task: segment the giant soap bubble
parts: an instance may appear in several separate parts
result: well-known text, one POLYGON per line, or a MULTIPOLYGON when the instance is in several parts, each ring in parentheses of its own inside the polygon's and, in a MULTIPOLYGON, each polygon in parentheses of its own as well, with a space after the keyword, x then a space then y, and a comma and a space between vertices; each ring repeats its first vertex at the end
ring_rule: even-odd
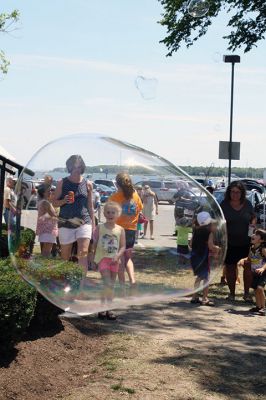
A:
POLYGON ((20 176, 16 187, 18 211, 15 224, 9 225, 9 242, 10 252, 14 265, 21 276, 51 302, 63 310, 74 314, 85 315, 108 309, 114 309, 158 301, 165 301, 194 294, 194 277, 188 256, 176 255, 176 239, 173 235, 175 220, 183 235, 189 236, 197 214, 203 210, 209 213, 216 221, 215 242, 221 249, 218 255, 209 254, 209 281, 213 280, 220 271, 226 249, 226 235, 224 221, 220 207, 208 192, 180 169, 161 157, 143 149, 107 136, 98 134, 78 134, 64 137, 49 143, 43 147, 33 156, 20 176), (107 288, 97 268, 89 268, 87 272, 76 262, 74 257, 69 261, 63 261, 59 253, 49 257, 41 255, 40 243, 35 235, 38 213, 36 209, 36 195, 25 196, 25 182, 30 179, 43 178, 48 174, 55 180, 69 175, 66 169, 66 160, 73 154, 81 154, 86 166, 84 180, 89 176, 93 178, 114 179, 117 173, 123 171, 129 173, 134 184, 150 185, 155 192, 160 203, 158 216, 155 220, 155 240, 140 239, 134 248, 133 258, 137 285, 131 286, 126 278, 126 283, 122 285, 117 277, 113 287, 107 288), (109 295, 109 303, 103 303, 103 298, 109 295), (28 175, 31 171, 35 174, 33 178, 28 175))

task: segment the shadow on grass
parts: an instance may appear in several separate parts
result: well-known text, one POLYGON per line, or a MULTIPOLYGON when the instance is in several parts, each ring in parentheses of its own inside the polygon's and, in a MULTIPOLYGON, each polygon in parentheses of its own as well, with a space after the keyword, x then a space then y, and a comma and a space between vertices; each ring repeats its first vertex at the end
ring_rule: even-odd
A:
POLYGON ((187 339, 172 342, 172 346, 175 354, 170 357, 161 357, 152 361, 157 364, 167 364, 187 370, 191 375, 191 379, 196 380, 204 392, 227 395, 232 399, 245 400, 253 395, 259 398, 264 398, 266 391, 265 374, 266 356, 265 347, 266 343, 265 334, 260 333, 256 336, 250 335, 228 334, 224 333, 224 340, 226 343, 217 349, 217 343, 213 345, 207 342, 199 342, 191 338, 188 348, 187 339), (231 343, 238 343, 236 347, 232 347, 231 343), (192 373, 195 369, 196 374, 192 373))

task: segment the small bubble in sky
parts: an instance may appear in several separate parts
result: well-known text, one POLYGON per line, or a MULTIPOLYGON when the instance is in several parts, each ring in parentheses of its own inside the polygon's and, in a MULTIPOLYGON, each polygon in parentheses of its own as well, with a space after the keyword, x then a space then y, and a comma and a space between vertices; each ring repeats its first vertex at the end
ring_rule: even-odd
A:
POLYGON ((209 9, 209 2, 205 0, 191 0, 188 4, 187 12, 193 17, 202 17, 207 14, 207 13, 209 9))
POLYGON ((158 80, 155 78, 149 78, 142 76, 138 76, 135 80, 135 85, 136 87, 143 99, 147 100, 151 100, 155 98, 158 84, 158 80))

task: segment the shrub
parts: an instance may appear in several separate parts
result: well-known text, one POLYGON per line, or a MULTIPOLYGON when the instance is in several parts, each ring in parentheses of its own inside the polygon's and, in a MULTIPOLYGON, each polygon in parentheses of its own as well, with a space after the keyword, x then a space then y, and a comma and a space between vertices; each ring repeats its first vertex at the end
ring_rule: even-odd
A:
MULTIPOLYGON (((31 271, 27 270, 27 273, 31 273, 31 279, 38 283, 43 294, 47 293, 48 299, 51 295, 55 295, 55 301, 61 299, 61 304, 68 304, 65 300, 67 296, 73 296, 77 290, 78 291, 83 274, 83 269, 76 263, 64 261, 46 260, 39 258, 39 267, 31 271), (71 293, 67 295, 65 289, 68 285, 71 289, 71 293)), ((32 323, 41 325, 42 326, 48 325, 56 320, 59 314, 62 313, 62 309, 49 302, 45 297, 38 293, 36 308, 34 317, 32 323)))
POLYGON ((33 316, 36 302, 36 290, 25 282, 22 279, 11 265, 9 258, 4 260, 0 260, 0 349, 2 352, 8 349, 18 342, 25 332, 30 323, 32 316, 33 316))
POLYGON ((35 238, 35 233, 32 229, 28 228, 20 227, 19 233, 15 231, 10 234, 10 236, 9 245, 11 250, 10 253, 15 254, 18 256, 26 259, 30 257, 33 251, 34 244, 35 238))
POLYGON ((13 267, 9 258, 0 260, 0 351, 7 350, 16 343, 17 343, 26 331, 30 324, 41 328, 55 322, 62 310, 52 304, 21 278, 20 273, 28 280, 42 291, 43 294, 47 293, 48 299, 50 294, 54 294, 56 299, 61 299, 63 305, 66 298, 65 286, 69 285, 71 289, 68 300, 79 287, 83 274, 83 270, 78 264, 58 260, 46 259, 39 257, 32 257, 28 259, 17 257, 13 257, 19 273, 13 267))

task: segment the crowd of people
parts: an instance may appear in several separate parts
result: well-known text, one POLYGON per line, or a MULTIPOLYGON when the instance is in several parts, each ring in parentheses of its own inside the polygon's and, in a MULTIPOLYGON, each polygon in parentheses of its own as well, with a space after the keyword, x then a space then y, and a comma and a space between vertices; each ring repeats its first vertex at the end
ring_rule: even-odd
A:
MULTIPOLYGON (((76 261, 83 267, 83 276, 81 290, 85 284, 88 266, 97 266, 103 285, 101 300, 102 304, 111 304, 114 296, 114 286, 117 278, 121 294, 125 293, 127 274, 131 294, 136 290, 136 280, 133 259, 133 248, 140 238, 145 239, 149 230, 150 240, 154 240, 154 221, 158 212, 158 202, 155 194, 148 185, 135 187, 128 173, 118 173, 116 177, 117 191, 110 196, 103 208, 104 222, 100 222, 99 199, 94 193, 92 184, 83 177, 85 170, 85 163, 80 155, 72 155, 65 161, 69 175, 58 182, 56 188, 52 187, 52 178, 48 176, 38 188, 38 212, 36 232, 43 257, 51 257, 55 247, 60 247, 60 257, 64 260, 71 260, 74 252, 76 261)), ((228 301, 234 301, 239 268, 243 268, 244 298, 245 302, 252 302, 251 289, 255 290, 256 305, 249 310, 265 316, 266 252, 266 231, 256 228, 256 217, 251 203, 247 200, 245 186, 239 181, 232 181, 227 188, 221 206, 227 226, 227 249, 224 264, 224 274, 222 278, 229 288, 228 301)), ((195 211, 190 200, 184 194, 176 198, 178 205, 175 209, 178 265, 189 263, 195 276, 194 287, 195 291, 190 303, 214 306, 213 302, 208 298, 209 266, 210 257, 217 258, 222 250, 215 244, 215 235, 217 223, 209 211, 196 212, 194 220, 183 215, 182 208, 185 203, 190 204, 191 214, 195 211), (198 293, 202 281, 203 292, 201 300, 198 293)), ((12 224, 17 212, 13 178, 7 178, 4 196, 4 220, 12 224)), ((99 318, 116 319, 116 315, 111 310, 98 313, 99 318)))

